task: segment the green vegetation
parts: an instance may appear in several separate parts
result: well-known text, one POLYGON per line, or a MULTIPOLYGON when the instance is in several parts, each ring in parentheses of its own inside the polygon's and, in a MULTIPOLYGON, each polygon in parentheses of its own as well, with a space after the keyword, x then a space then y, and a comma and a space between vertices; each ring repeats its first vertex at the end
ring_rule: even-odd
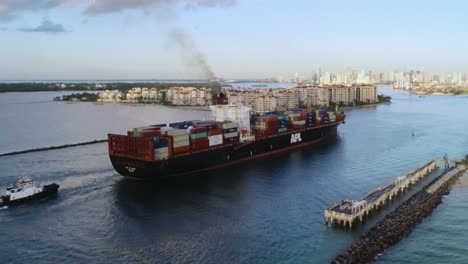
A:
POLYGON ((449 95, 461 95, 468 94, 468 88, 466 87, 446 87, 444 88, 433 88, 413 89, 409 89, 409 91, 415 94, 422 95, 442 94, 449 95))
POLYGON ((468 94, 468 90, 466 89, 460 89, 452 88, 454 89, 450 89, 449 92, 451 94, 455 95, 468 94))
POLYGON ((167 89, 172 86, 193 87, 200 88, 204 87, 212 89, 214 95, 218 95, 221 91, 221 87, 219 83, 157 83, 145 82, 125 83, 121 82, 100 84, 90 83, 63 83, 59 82, 43 83, 25 82, 23 83, 0 83, 0 93, 11 92, 29 92, 52 91, 75 91, 98 90, 96 91, 105 90, 118 90, 122 92, 126 92, 132 88, 137 87, 143 87, 161 89, 167 89))
MULTIPOLYGON (((358 101, 354 100, 353 102, 346 104, 343 102, 339 102, 338 104, 331 102, 330 102, 328 107, 328 111, 335 111, 337 104, 339 108, 343 108, 361 106, 369 105, 373 105, 377 104, 369 101, 367 102, 358 101)), ((378 95, 378 103, 389 103, 391 102, 391 98, 390 96, 378 95)))
POLYGON ((166 91, 162 91, 161 94, 161 104, 164 105, 170 105, 170 103, 167 99, 167 93, 166 91))
POLYGON ((80 93, 74 94, 74 93, 70 95, 65 95, 61 97, 59 96, 54 98, 54 101, 72 101, 91 102, 96 102, 98 98, 98 94, 94 93, 83 92, 85 93, 80 93))
POLYGON ((379 104, 380 103, 389 103, 391 102, 391 98, 390 96, 386 96, 382 94, 380 95, 378 95, 379 104))
POLYGON ((468 166, 468 155, 467 155, 463 158, 465 159, 463 159, 459 162, 458 163, 458 164, 462 164, 468 166))
MULTIPOLYGON (((98 84, 99 83, 45 83, 25 82, 23 83, 0 83, 0 93, 13 92, 32 92, 55 91, 93 91, 116 90, 124 93, 128 92, 131 88, 137 87, 146 88, 167 89, 176 86, 180 87, 211 88, 214 102, 221 91, 221 85, 215 82, 203 83, 163 83, 141 82, 130 83, 122 82, 98 84)), ((98 98, 97 94, 85 92, 81 94, 75 94, 54 98, 54 101, 88 101, 95 102, 98 98)), ((167 96, 165 92, 163 92, 162 97, 161 104, 166 105, 171 105, 171 103, 166 100, 167 96)))
POLYGON ((27 82, 23 83, 0 83, 0 93, 11 92, 28 92, 51 91, 72 91, 95 90, 103 90, 107 89, 105 86, 101 87, 96 87, 96 84, 84 83, 62 84, 64 83, 36 83, 27 82))

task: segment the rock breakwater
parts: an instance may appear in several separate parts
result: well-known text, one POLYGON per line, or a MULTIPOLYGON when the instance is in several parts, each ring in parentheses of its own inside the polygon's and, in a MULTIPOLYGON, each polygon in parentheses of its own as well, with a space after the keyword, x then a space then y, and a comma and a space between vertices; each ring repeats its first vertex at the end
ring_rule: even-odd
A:
POLYGON ((448 171, 427 185, 425 188, 418 192, 379 222, 379 223, 362 236, 355 242, 342 254, 334 259, 330 262, 336 264, 367 263, 373 261, 378 255, 382 253, 388 248, 396 244, 403 238, 407 236, 418 223, 422 222, 425 217, 429 216, 436 207, 442 202, 443 196, 447 195, 460 176, 467 170, 463 165, 459 165, 458 167, 448 171), (437 188, 428 193, 428 189, 436 184, 437 188), (443 177, 449 173, 453 175, 450 177, 443 177))
POLYGON ((107 142, 107 139, 104 139, 100 140, 96 140, 84 142, 79 143, 62 145, 58 146, 54 146, 39 148, 32 149, 19 151, 1 154, 0 153, 0 157, 5 156, 9 156, 22 154, 34 152, 48 151, 51 150, 61 149, 86 145, 101 143, 107 142))

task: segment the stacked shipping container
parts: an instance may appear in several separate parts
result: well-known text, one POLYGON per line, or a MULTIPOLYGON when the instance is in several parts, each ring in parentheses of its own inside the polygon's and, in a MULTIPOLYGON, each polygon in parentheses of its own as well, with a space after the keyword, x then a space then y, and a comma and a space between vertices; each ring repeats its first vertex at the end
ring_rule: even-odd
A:
POLYGON ((206 149, 209 147, 208 132, 207 128, 203 126, 195 126, 190 132, 191 146, 191 150, 194 151, 198 151, 206 149))
POLYGON ((169 147, 170 148, 172 147, 173 151, 173 154, 177 155, 178 154, 182 154, 190 152, 190 143, 189 138, 185 129, 174 129, 165 132, 167 136, 172 137, 172 146, 170 144, 169 147))
POLYGON ((239 133, 237 124, 230 122, 225 122, 221 124, 222 129, 223 139, 225 144, 234 144, 239 142, 239 133))
POLYGON ((306 112, 303 110, 292 110, 294 111, 290 111, 287 113, 290 120, 294 129, 302 129, 305 127, 306 121, 306 112))
MULTIPOLYGON (((188 153, 203 151, 225 145, 238 144, 240 140, 240 132, 237 124, 227 121, 223 122, 211 121, 183 121, 185 122, 171 123, 167 128, 165 124, 154 125, 145 127, 136 128, 128 132, 128 136, 109 135, 109 152, 118 155, 127 156, 143 160, 161 160, 168 159, 174 156, 190 154, 188 153)), ((302 129, 319 124, 338 122, 344 121, 344 113, 339 114, 329 113, 323 108, 316 111, 310 112, 299 109, 278 113, 273 112, 263 115, 251 115, 251 128, 254 135, 259 138, 267 136, 272 136, 302 129)), ((246 134, 247 130, 243 129, 242 133, 246 134)))
POLYGON ((322 109, 317 110, 316 115, 317 113, 317 122, 318 124, 322 124, 329 123, 330 122, 329 115, 329 114, 326 109, 322 108, 322 109))

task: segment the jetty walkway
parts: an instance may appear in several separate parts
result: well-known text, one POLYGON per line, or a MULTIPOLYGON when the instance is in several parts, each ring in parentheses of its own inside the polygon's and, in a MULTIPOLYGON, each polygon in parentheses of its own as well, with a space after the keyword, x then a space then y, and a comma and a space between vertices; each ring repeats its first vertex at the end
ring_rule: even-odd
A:
POLYGON ((448 194, 453 186, 462 175, 467 175, 468 155, 467 159, 461 163, 456 164, 456 167, 449 168, 444 174, 438 177, 403 203, 394 211, 386 216, 367 232, 356 241, 345 251, 333 259, 330 263, 337 264, 362 264, 375 261, 388 248, 396 244, 403 238, 408 236, 416 225, 422 222, 425 217, 430 216, 433 211, 442 201, 444 196, 448 194))
POLYGON ((358 220, 362 222, 364 218, 368 216, 372 210, 378 209, 397 195, 429 174, 441 165, 439 160, 432 160, 421 167, 403 176, 398 177, 398 178, 384 187, 380 187, 373 191, 372 191, 357 201, 348 199, 347 200, 343 200, 334 204, 325 210, 325 218, 327 224, 336 224, 351 228, 354 222, 358 220))

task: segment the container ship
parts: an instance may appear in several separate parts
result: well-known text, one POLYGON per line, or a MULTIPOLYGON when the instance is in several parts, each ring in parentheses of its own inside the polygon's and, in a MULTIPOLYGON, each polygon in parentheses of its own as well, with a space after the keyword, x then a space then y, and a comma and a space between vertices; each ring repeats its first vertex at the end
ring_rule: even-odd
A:
POLYGON ((325 108, 319 109, 297 109, 281 112, 253 113, 249 107, 228 104, 226 99, 218 99, 217 104, 210 107, 213 116, 213 120, 196 120, 146 126, 132 129, 125 135, 108 134, 108 145, 110 159, 114 168, 119 174, 133 179, 148 180, 194 174, 283 153, 314 145, 330 138, 336 137, 338 125, 344 123, 346 115, 342 112, 328 112, 325 108))

